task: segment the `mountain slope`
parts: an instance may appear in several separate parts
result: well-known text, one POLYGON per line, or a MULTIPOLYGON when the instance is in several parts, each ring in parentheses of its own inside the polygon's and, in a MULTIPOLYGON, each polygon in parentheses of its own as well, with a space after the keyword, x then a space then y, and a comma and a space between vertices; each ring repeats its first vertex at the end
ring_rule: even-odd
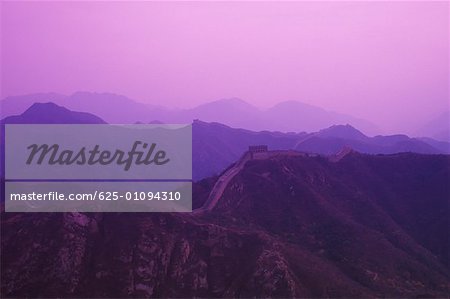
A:
POLYGON ((269 109, 260 109, 240 99, 234 98, 217 100, 187 109, 171 109, 137 102, 124 96, 108 93, 78 92, 68 96, 51 93, 9 97, 2 100, 0 104, 3 109, 3 116, 21 113, 34 102, 47 102, 51 101, 76 111, 89 112, 97 115, 109 123, 134 123, 138 121, 147 123, 156 119, 168 123, 191 123, 195 118, 210 122, 219 122, 234 127, 258 131, 262 130, 299 132, 304 131, 315 131, 339 123, 349 123, 361 129, 365 132, 371 134, 380 133, 376 126, 368 122, 351 116, 332 112, 296 101, 282 102, 269 109))
POLYGON ((411 138, 405 135, 397 135, 368 137, 353 127, 348 125, 336 125, 318 132, 309 134, 307 137, 298 141, 295 147, 296 150, 330 155, 336 153, 344 147, 350 147, 360 152, 374 154, 389 154, 403 152, 413 152, 427 154, 449 153, 448 148, 445 144, 438 144, 431 141, 428 144, 427 139, 422 139, 411 138), (432 145, 439 145, 439 148, 436 148, 432 145))
POLYGON ((140 103, 121 95, 109 93, 77 92, 68 96, 52 93, 43 93, 20 96, 9 97, 4 99, 0 102, 2 109, 2 117, 20 114, 34 103, 43 103, 52 102, 58 105, 63 106, 71 110, 91 113, 97 115, 109 123, 134 123, 138 120, 144 120, 158 111, 158 107, 153 106, 140 103))
POLYGON ((350 153, 336 163, 322 157, 295 156, 285 153, 266 159, 251 160, 231 181, 214 209, 207 214, 171 213, 98 213, 32 214, 8 213, 2 215, 2 269, 1 296, 51 297, 56 295, 64 297, 345 297, 446 297, 448 293, 448 218, 449 190, 445 182, 450 174, 450 157, 441 155, 433 156, 410 154, 375 156, 350 153))
POLYGON ((335 125, 329 128, 313 133, 284 133, 263 131, 259 132, 233 128, 217 123, 207 123, 197 120, 193 124, 193 173, 196 180, 221 173, 228 165, 237 161, 250 145, 267 145, 272 150, 280 150, 295 149, 299 151, 329 155, 337 154, 343 147, 350 147, 363 153, 380 154, 389 154, 403 152, 413 152, 429 154, 450 153, 450 147, 448 143, 437 143, 432 140, 422 140, 411 138, 405 135, 380 136, 368 137, 350 125, 335 125))
POLYGON ((371 135, 379 133, 380 131, 375 125, 370 123, 367 121, 343 114, 333 112, 314 106, 295 101, 284 101, 286 102, 281 102, 265 111, 266 120, 268 124, 275 124, 276 128, 264 128, 269 129, 283 131, 316 131, 337 124, 347 123, 359 128, 367 134, 371 135))
POLYGON ((373 156, 351 153, 336 163, 320 157, 308 157, 281 155, 269 159, 249 161, 243 171, 232 180, 213 211, 213 217, 224 217, 237 226, 245 226, 262 230, 286 240, 292 245, 314 253, 336 266, 346 275, 369 289, 377 290, 379 296, 397 297, 402 296, 412 297, 440 289, 444 295, 448 287, 449 263, 448 206, 450 202, 450 190, 448 183, 450 176, 450 156, 431 156, 412 154, 402 154, 383 156, 373 156))
POLYGON ((246 151, 250 145, 264 144, 269 146, 272 149, 289 149, 294 147, 296 140, 306 135, 306 133, 292 134, 287 134, 267 131, 257 132, 241 129, 236 129, 217 123, 208 123, 198 120, 193 122, 193 175, 195 180, 218 174, 231 164, 241 157, 242 153, 246 151))
POLYGON ((36 103, 30 106, 26 111, 19 115, 11 116, 5 118, 0 122, 3 124, 105 124, 105 122, 100 118, 90 113, 82 112, 76 112, 50 102, 46 103, 36 103))
POLYGON ((424 136, 432 138, 437 140, 442 141, 450 142, 450 111, 446 111, 430 121, 426 124, 417 130, 417 135, 420 137, 424 137, 424 136))
MULTIPOLYGON (((350 147, 361 152, 377 154, 382 153, 413 152, 434 154, 449 152, 450 148, 449 144, 444 142, 436 142, 431 139, 412 139, 405 135, 382 136, 368 137, 350 125, 335 125, 314 133, 285 133, 264 131, 260 132, 233 128, 217 123, 208 123, 197 120, 193 122, 193 178, 197 180, 218 174, 235 161, 252 145, 264 144, 273 150, 295 149, 300 151, 331 155, 337 153, 344 147, 350 147)), ((72 111, 52 103, 36 103, 21 115, 7 117, 2 122, 15 123, 105 123, 98 117, 88 113, 72 111)), ((234 100, 236 106, 241 106, 244 110, 248 108, 246 104, 239 100, 234 100)))
POLYGON ((8 116, 18 115, 24 112, 31 106, 36 103, 45 103, 50 102, 62 104, 66 97, 66 96, 61 94, 55 93, 37 93, 35 94, 24 95, 18 96, 12 96, 4 98, 0 102, 1 113, 0 118, 4 118, 8 116))
POLYGON ((4 150, 5 140, 5 124, 105 124, 105 122, 100 118, 92 114, 83 112, 74 112, 50 102, 48 103, 34 103, 25 111, 19 115, 10 116, 0 120, 0 128, 1 132, 0 145, 0 177, 2 180, 5 172, 4 168, 5 154, 4 150))

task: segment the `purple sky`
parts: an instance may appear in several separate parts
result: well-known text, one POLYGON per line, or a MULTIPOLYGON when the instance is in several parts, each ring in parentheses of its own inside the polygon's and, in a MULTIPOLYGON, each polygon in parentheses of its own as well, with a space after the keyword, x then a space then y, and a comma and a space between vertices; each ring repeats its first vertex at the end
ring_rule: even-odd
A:
POLYGON ((68 94, 78 90, 120 93, 140 101, 172 107, 189 107, 219 98, 238 97, 258 106, 267 107, 284 100, 296 100, 367 119, 390 131, 404 131, 449 108, 449 2, 227 2, 72 2, 2 2, 1 23, 2 77, 1 96, 53 91, 68 94))

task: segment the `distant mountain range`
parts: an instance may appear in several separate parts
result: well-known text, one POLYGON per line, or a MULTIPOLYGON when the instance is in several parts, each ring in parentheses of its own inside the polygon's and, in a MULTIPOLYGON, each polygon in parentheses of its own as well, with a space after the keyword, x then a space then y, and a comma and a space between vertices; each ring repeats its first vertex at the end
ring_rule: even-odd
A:
MULTIPOLYGON (((349 147, 360 152, 374 154, 388 154, 402 152, 412 152, 428 154, 450 153, 450 143, 441 142, 431 139, 422 139, 410 138, 405 135, 382 136, 368 137, 350 125, 334 125, 326 129, 311 133, 285 133, 265 131, 256 132, 242 129, 237 129, 218 123, 209 123, 197 120, 193 124, 193 178, 197 180, 218 174, 235 161, 252 145, 264 144, 273 150, 279 150, 294 149, 298 151, 330 155, 335 154, 345 147, 349 147)), ((16 116, 10 116, 2 120, 2 123, 59 123, 63 124, 70 123, 79 124, 83 123, 96 124, 106 123, 102 119, 90 113, 84 112, 75 112, 52 103, 34 103, 25 112, 16 116)))
POLYGON ((348 123, 371 135, 380 132, 376 126, 364 120, 347 115, 328 111, 321 108, 294 101, 282 102, 268 109, 260 109, 242 100, 235 98, 218 100, 189 109, 170 109, 163 107, 139 103, 124 96, 108 93, 77 92, 69 96, 53 93, 46 93, 8 97, 0 102, 3 117, 22 113, 34 103, 41 103, 52 102, 75 111, 94 113, 109 123, 133 123, 140 122, 145 123, 157 121, 168 123, 189 123, 196 119, 211 122, 219 122, 234 127, 258 131, 265 130, 289 132, 313 131, 336 124, 348 123))
MULTIPOLYGON (((2 213, 2 264, 1 297, 142 298, 447 298, 449 289, 448 238, 448 181, 450 166, 449 156, 439 155, 400 154, 379 156, 350 153, 335 163, 324 157, 292 156, 288 154, 247 162, 225 188, 214 209, 204 214, 188 213, 2 213)), ((201 200, 211 189, 211 180, 194 183, 194 201, 201 200)))
POLYGON ((446 153, 450 153, 450 143, 427 142, 428 139, 423 139, 411 138, 405 135, 398 135, 367 137, 356 129, 349 125, 334 125, 329 128, 310 134, 305 138, 301 140, 296 144, 295 149, 301 151, 325 154, 334 154, 345 146, 350 147, 360 152, 374 154, 389 154, 401 152, 412 152, 428 154, 446 153))
POLYGON ((139 103, 124 96, 106 93, 77 92, 69 96, 53 93, 43 93, 20 96, 7 97, 0 102, 3 117, 6 116, 21 114, 23 112, 35 103, 46 103, 51 102, 75 111, 92 113, 100 117, 109 123, 133 123, 139 120, 147 119, 151 113, 156 107, 139 103))
POLYGON ((434 139, 442 141, 446 141, 450 142, 450 110, 441 114, 426 124, 418 130, 416 134, 419 136, 427 136, 434 139))
MULTIPOLYGON (((10 96, 0 101, 1 115, 3 117, 20 114, 34 103, 41 103, 52 102, 72 110, 76 111, 93 113, 109 123, 123 124, 132 123, 189 123, 196 119, 200 119, 207 122, 218 122, 232 127, 258 131, 307 132, 316 131, 337 124, 349 124, 370 136, 383 134, 377 126, 365 120, 348 115, 325 110, 321 108, 296 101, 285 101, 267 109, 261 109, 237 98, 223 99, 204 104, 188 109, 171 109, 158 105, 145 104, 131 99, 125 96, 109 93, 77 92, 68 96, 56 93, 41 93, 18 96, 10 96)), ((441 141, 450 142, 450 111, 446 111, 419 128, 409 130, 415 132, 414 136, 426 137, 441 141)))
POLYGON ((382 136, 368 137, 350 125, 335 125, 323 130, 311 133, 285 133, 262 131, 264 132, 256 132, 240 129, 236 129, 217 123, 208 123, 197 121, 193 123, 193 150, 194 154, 193 161, 194 178, 198 179, 219 173, 226 167, 238 159, 244 151, 248 150, 248 146, 260 144, 268 145, 270 150, 283 150, 292 149, 303 152, 331 155, 335 154, 345 147, 350 147, 358 152, 374 154, 390 154, 402 152, 412 152, 428 154, 450 153, 450 143, 437 141, 430 139, 425 140, 413 138, 403 135, 382 136))

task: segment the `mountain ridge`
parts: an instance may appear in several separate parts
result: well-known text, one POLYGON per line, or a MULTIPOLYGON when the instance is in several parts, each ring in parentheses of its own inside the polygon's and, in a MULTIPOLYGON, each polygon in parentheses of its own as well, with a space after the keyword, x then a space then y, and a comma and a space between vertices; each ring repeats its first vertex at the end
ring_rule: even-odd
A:
MULTIPOLYGON (((375 154, 413 151, 432 154, 443 153, 450 153, 450 144, 431 140, 422 140, 410 138, 405 135, 382 136, 368 137, 350 125, 335 125, 317 132, 308 133, 304 132, 296 133, 287 133, 268 131, 255 132, 250 130, 233 128, 217 122, 211 123, 195 120, 193 126, 193 177, 196 181, 220 173, 232 163, 238 160, 241 155, 246 151, 250 145, 265 144, 272 150, 283 150, 294 149, 299 151, 315 153, 326 155, 334 155, 343 148, 348 146, 358 151, 375 154)), ((36 103, 22 115, 8 117, 0 121, 5 123, 106 123, 95 115, 83 112, 75 112, 54 104, 44 104, 36 103)))
MULTIPOLYGON (((445 260, 448 250, 446 213, 441 212, 448 204, 448 188, 443 182, 449 174, 450 157, 443 155, 400 154, 379 156, 351 153, 335 163, 322 156, 293 156, 285 155, 248 161, 243 169, 230 181, 215 208, 203 214, 177 213, 45 213, 29 215, 22 213, 7 213, 2 219, 2 268, 1 295, 11 297, 51 297, 55 294, 64 297, 331 297, 445 297, 448 293, 449 262, 445 260), (415 194, 407 193, 414 186, 415 194)), ((194 189, 194 201, 199 200, 208 184, 194 189)))
POLYGON ((110 123, 134 123, 138 122, 146 123, 155 119, 168 123, 189 122, 195 119, 202 119, 206 121, 217 121, 232 126, 253 130, 298 131, 305 131, 318 130, 336 123, 350 123, 371 134, 379 132, 376 126, 364 120, 348 115, 328 111, 324 109, 297 101, 283 101, 267 109, 258 108, 238 98, 222 99, 198 105, 192 108, 178 109, 169 109, 161 106, 141 103, 121 95, 109 93, 81 92, 76 92, 68 96, 54 93, 46 93, 7 97, 0 102, 4 116, 21 113, 34 102, 45 102, 52 101, 58 104, 74 110, 93 113, 110 123), (288 118, 284 114, 293 116, 288 118))
POLYGON ((20 115, 9 116, 0 120, 2 124, 6 123, 11 124, 15 123, 18 124, 24 123, 25 124, 72 124, 70 123, 79 124, 106 124, 106 122, 99 117, 91 113, 72 111, 62 106, 60 106, 52 102, 47 102, 45 103, 34 103, 20 115))

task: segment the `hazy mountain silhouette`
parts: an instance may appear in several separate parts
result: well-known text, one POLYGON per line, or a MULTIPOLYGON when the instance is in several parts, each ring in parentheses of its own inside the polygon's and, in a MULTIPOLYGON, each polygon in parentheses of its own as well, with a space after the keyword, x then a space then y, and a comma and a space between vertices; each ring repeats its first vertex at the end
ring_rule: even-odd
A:
POLYGON ((46 103, 51 102, 63 105, 64 100, 68 97, 64 95, 56 93, 37 93, 35 94, 24 95, 18 96, 13 96, 7 97, 0 101, 0 109, 1 113, 0 118, 4 118, 8 116, 17 115, 21 114, 31 106, 36 103, 46 103))
POLYGON ((295 149, 301 151, 318 153, 330 155, 336 153, 344 147, 350 147, 360 152, 374 154, 389 154, 403 152, 412 152, 428 154, 448 153, 448 151, 443 151, 444 147, 436 148, 422 140, 409 137, 405 135, 378 136, 372 137, 366 136, 356 129, 349 125, 336 125, 326 129, 322 130, 316 133, 309 134, 308 136, 296 144, 295 149))
MULTIPOLYGON (((144 104, 124 96, 111 93, 77 92, 68 96, 55 93, 41 93, 28 95, 7 97, 0 102, 3 117, 20 114, 34 103, 40 103, 53 102, 72 110, 92 113, 100 117, 109 123, 128 123, 132 124, 137 122, 146 123, 156 120, 166 123, 189 123, 196 119, 200 119, 209 122, 218 122, 233 127, 257 131, 263 130, 289 132, 316 131, 337 124, 348 124, 371 136, 381 133, 377 126, 365 120, 348 115, 325 110, 319 107, 296 101, 287 101, 281 102, 272 107, 265 109, 258 108, 238 98, 222 99, 199 105, 189 109, 171 109, 158 105, 144 104)), ((445 112, 419 129, 415 135, 421 137, 429 137, 442 141, 450 141, 450 112, 445 112)))
POLYGON ((0 145, 0 176, 2 180, 4 176, 4 168, 5 154, 4 150, 5 138, 5 124, 105 124, 105 122, 100 118, 92 114, 83 112, 75 112, 54 103, 49 102, 47 103, 37 103, 31 104, 31 106, 19 115, 10 116, 0 120, 0 128, 1 132, 0 145))
POLYGON ((191 109, 180 111, 180 115, 189 122, 195 119, 200 119, 204 121, 221 123, 235 127, 248 129, 250 130, 260 128, 264 121, 260 109, 240 99, 234 98, 229 99, 223 99, 200 105, 191 109))
POLYGON ((429 122, 417 131, 417 135, 421 137, 430 137, 437 140, 450 142, 450 110, 441 114, 437 117, 429 122))
POLYGON ((437 149, 441 152, 444 153, 450 153, 450 140, 449 142, 443 141, 439 141, 431 138, 425 137, 421 137, 423 138, 416 138, 432 146, 437 149))
POLYGON ((429 142, 409 137, 405 135, 380 136, 370 137, 366 136, 356 129, 349 125, 335 125, 329 128, 313 133, 285 133, 264 131, 260 132, 232 128, 221 124, 196 121, 193 125, 193 167, 194 179, 198 179, 213 175, 218 174, 228 165, 239 159, 244 151, 251 145, 266 144, 271 150, 281 150, 294 149, 304 152, 331 155, 338 153, 343 147, 350 147, 359 152, 375 154, 389 154, 403 152, 414 152, 427 154, 450 153, 450 144, 443 142, 429 142), (432 143, 439 146, 435 148, 432 143))
MULTIPOLYGON (((202 213, 5 213, 1 219, 2 239, 2 268, 1 293, 2 297, 141 297, 273 297, 292 298, 305 297, 338 298, 385 297, 392 298, 447 297, 449 285, 448 244, 448 208, 450 198, 447 180, 450 174, 450 156, 407 154, 379 156, 350 153, 336 163, 321 156, 313 157, 279 154, 269 158, 249 161, 227 184, 212 211, 202 213)), ((206 196, 214 180, 194 184, 194 202, 206 196)))
MULTIPOLYGON (((312 133, 287 133, 264 131, 257 132, 241 129, 237 129, 218 123, 209 123, 197 120, 193 124, 193 179, 197 180, 220 173, 228 166, 240 158, 250 145, 264 144, 273 150, 281 150, 294 149, 305 152, 329 155, 335 154, 345 147, 350 147, 360 152, 376 154, 385 153, 411 152, 435 154, 440 153, 449 153, 450 147, 448 143, 427 139, 419 140, 402 135, 367 137, 358 130, 349 125, 337 125, 312 133)), ((72 111, 52 103, 36 103, 20 115, 5 118, 2 123, 81 123, 105 123, 101 118, 89 113, 72 111)), ((236 105, 242 105, 242 109, 247 109, 245 104, 237 100, 236 105)))
POLYGON ((269 123, 275 123, 278 127, 271 130, 288 131, 315 131, 337 124, 348 123, 359 128, 367 134, 373 135, 374 134, 379 133, 379 129, 374 125, 367 121, 343 114, 327 111, 321 108, 296 101, 285 101, 287 102, 282 102, 267 110, 265 114, 269 123))
POLYGON ((294 101, 288 101, 280 103, 269 109, 261 109, 249 104, 242 100, 234 98, 232 99, 223 99, 199 106, 181 113, 188 116, 187 119, 199 119, 209 122, 219 122, 234 127, 257 131, 263 130, 289 132, 314 131, 338 123, 351 123, 369 133, 375 133, 378 129, 368 122, 346 115, 327 111, 321 108, 294 101))
POLYGON ((334 125, 328 128, 320 130, 319 132, 314 135, 324 138, 337 138, 355 140, 361 141, 365 141, 369 140, 369 137, 368 137, 358 130, 351 126, 352 125, 346 124, 348 125, 334 125))
POLYGON ((65 107, 74 111, 87 112, 97 115, 109 123, 134 123, 140 120, 146 120, 151 113, 150 110, 156 111, 158 108, 154 106, 139 103, 124 96, 108 93, 77 92, 69 96, 52 93, 45 93, 21 96, 7 97, 0 103, 3 109, 2 116, 21 113, 34 103, 41 103, 52 102, 65 107))
POLYGON ((90 112, 101 117, 109 123, 132 123, 140 119, 145 119, 150 112, 151 108, 153 110, 157 109, 156 107, 140 103, 121 95, 106 93, 77 92, 66 99, 65 106, 76 111, 81 111, 90 112))
POLYGON ((260 132, 254 132, 249 130, 239 129, 235 129, 219 123, 209 123, 197 120, 193 122, 193 175, 194 179, 199 179, 213 175, 218 174, 231 164, 241 157, 242 154, 248 150, 249 145, 266 144, 272 149, 290 149, 294 148, 296 141, 300 138, 307 135, 306 133, 294 133, 288 134, 284 133, 264 131, 260 132))
POLYGON ((26 111, 19 115, 11 116, 5 118, 0 122, 3 124, 105 124, 105 121, 93 114, 84 112, 75 112, 54 103, 49 102, 47 103, 36 103, 31 105, 26 111))
POLYGON ((97 115, 109 123, 134 123, 138 121, 145 123, 156 119, 168 123, 191 123, 195 118, 210 122, 219 122, 234 127, 258 131, 264 130, 289 132, 314 131, 339 123, 349 123, 372 135, 379 132, 376 126, 364 120, 347 115, 327 111, 321 108, 295 101, 288 101, 280 103, 269 109, 260 109, 240 99, 235 98, 218 100, 189 109, 170 109, 159 106, 154 106, 137 102, 124 96, 107 93, 78 92, 69 96, 65 96, 52 93, 10 97, 4 99, 1 104, 4 116, 21 113, 34 102, 46 102, 50 101, 76 111, 89 112, 97 115))

